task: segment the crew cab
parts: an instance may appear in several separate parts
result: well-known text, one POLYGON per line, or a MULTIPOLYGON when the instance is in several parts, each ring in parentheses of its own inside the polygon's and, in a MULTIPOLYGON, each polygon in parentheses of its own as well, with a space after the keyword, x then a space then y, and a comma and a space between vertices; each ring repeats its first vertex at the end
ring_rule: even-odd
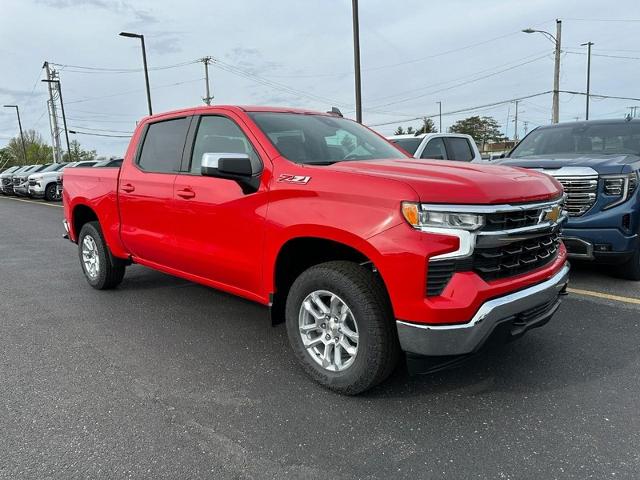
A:
POLYGON ((563 239, 570 256, 576 259, 613 265, 611 269, 627 279, 640 280, 640 169, 640 119, 612 119, 564 123, 540 127, 532 131, 509 154, 502 164, 536 169, 554 177, 562 184, 567 195, 566 209, 569 216, 563 232, 563 239))
POLYGON ((63 198, 66 236, 77 245, 81 268, 89 284, 96 289, 113 288, 122 282, 127 264, 136 263, 234 294, 270 307, 273 324, 284 320, 292 349, 303 369, 319 383, 344 394, 357 394, 384 380, 394 369, 402 351, 421 356, 459 356, 476 352, 493 334, 509 340, 547 322, 555 312, 568 280, 567 252, 557 236, 564 216, 562 186, 548 175, 511 167, 413 159, 368 128, 335 114, 272 107, 205 106, 146 117, 138 123, 120 169, 78 167, 65 170, 63 198))
POLYGON ((389 141, 399 147, 407 153, 415 158, 447 160, 453 160, 469 162, 482 162, 482 157, 474 140, 470 135, 451 133, 429 133, 417 135, 409 134, 395 135, 387 137, 389 141))

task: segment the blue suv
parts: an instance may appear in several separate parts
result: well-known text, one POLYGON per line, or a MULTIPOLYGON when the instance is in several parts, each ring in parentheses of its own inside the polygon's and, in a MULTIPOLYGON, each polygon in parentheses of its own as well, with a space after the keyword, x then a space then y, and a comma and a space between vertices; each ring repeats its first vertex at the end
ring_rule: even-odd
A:
POLYGON ((563 123, 540 127, 530 132, 500 163, 508 165, 536 169, 554 177, 564 186, 568 219, 563 229, 563 240, 571 257, 614 265, 616 269, 625 279, 640 280, 640 176, 640 119, 616 119, 563 123))

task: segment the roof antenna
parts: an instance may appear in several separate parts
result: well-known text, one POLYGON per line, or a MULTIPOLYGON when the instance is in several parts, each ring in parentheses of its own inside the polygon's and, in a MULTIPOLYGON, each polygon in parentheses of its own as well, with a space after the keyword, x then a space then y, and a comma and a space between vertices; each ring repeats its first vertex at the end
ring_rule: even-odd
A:
POLYGON ((341 117, 343 117, 343 115, 339 109, 339 108, 336 107, 334 105, 329 112, 328 110, 326 113, 334 115, 341 117))

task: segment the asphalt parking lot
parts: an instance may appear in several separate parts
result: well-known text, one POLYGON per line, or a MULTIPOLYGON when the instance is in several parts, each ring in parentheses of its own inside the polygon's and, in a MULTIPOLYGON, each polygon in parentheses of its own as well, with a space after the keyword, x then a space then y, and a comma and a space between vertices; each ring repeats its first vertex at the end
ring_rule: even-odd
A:
POLYGON ((387 383, 357 398, 340 397, 312 383, 293 361, 283 327, 271 328, 265 308, 216 291, 134 265, 117 291, 99 292, 90 288, 82 276, 75 247, 61 238, 62 209, 55 205, 0 197, 0 478, 301 478, 444 478, 567 479, 639 478, 640 458, 640 284, 613 279, 594 268, 574 267, 571 286, 574 290, 551 323, 516 342, 484 354, 457 369, 411 378, 401 370, 387 383))

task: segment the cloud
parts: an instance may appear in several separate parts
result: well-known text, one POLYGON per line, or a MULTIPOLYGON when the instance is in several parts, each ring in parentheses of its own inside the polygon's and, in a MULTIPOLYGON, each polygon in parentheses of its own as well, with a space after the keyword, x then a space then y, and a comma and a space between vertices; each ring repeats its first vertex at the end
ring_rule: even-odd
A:
POLYGON ((118 14, 129 15, 133 15, 134 21, 132 24, 153 24, 159 21, 153 14, 146 10, 140 10, 130 5, 123 1, 91 0, 36 0, 36 3, 43 4, 53 8, 57 8, 61 9, 68 8, 75 8, 85 6, 98 8, 110 11, 118 14))

